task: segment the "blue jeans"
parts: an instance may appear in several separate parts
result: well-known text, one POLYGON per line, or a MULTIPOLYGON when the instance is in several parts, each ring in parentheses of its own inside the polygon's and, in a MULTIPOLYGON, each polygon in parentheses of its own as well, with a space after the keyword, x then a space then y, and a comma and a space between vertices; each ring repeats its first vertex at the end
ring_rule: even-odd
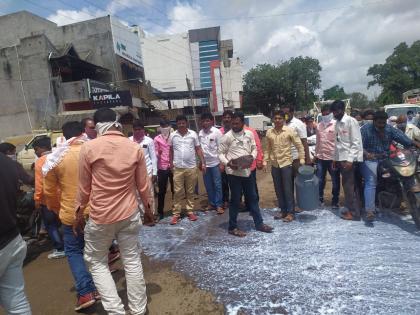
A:
POLYGON ((52 240, 54 249, 61 251, 65 250, 64 249, 64 244, 62 240, 62 238, 59 231, 60 222, 58 217, 54 212, 49 210, 47 207, 42 205, 41 208, 41 215, 43 219, 45 226, 49 236, 52 240))
POLYGON ((27 247, 20 234, 0 250, 0 306, 5 310, 7 314, 27 315, 31 315, 31 311, 30 306, 24 291, 24 280, 22 268, 27 251, 27 247))
POLYGON ((365 207, 366 211, 375 211, 375 200, 377 181, 377 173, 378 161, 368 160, 370 161, 364 161, 361 168, 363 179, 364 177, 364 193, 365 207))
POLYGON ((207 167, 206 172, 203 176, 204 182, 208 196, 209 204, 215 207, 222 207, 223 205, 222 184, 221 175, 218 165, 213 167, 207 167))
POLYGON ((324 202, 324 192, 326 181, 326 176, 327 170, 330 175, 332 183, 332 204, 334 205, 338 204, 339 200, 340 188, 340 173, 338 169, 334 170, 332 166, 334 161, 330 160, 320 160, 320 158, 317 162, 317 167, 316 174, 319 179, 319 196, 320 202, 324 202))
POLYGON ((63 228, 64 248, 65 252, 73 277, 75 281, 75 285, 78 295, 84 295, 92 292, 96 290, 92 277, 87 268, 83 256, 84 245, 84 241, 83 234, 78 233, 78 236, 75 236, 72 229, 72 226, 66 225, 63 224, 63 228))
POLYGON ((248 205, 248 209, 253 218, 255 226, 257 229, 263 224, 263 220, 261 214, 258 202, 258 196, 256 190, 256 184, 255 180, 253 176, 245 177, 236 176, 232 175, 228 175, 229 186, 231 190, 231 195, 229 211, 229 230, 237 229, 237 219, 242 193, 243 192, 246 201, 248 205))

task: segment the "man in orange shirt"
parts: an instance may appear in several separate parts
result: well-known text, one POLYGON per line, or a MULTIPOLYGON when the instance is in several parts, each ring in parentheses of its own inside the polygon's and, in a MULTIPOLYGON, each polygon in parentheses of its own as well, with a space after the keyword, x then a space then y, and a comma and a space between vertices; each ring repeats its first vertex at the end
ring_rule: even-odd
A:
POLYGON ((73 232, 73 224, 75 220, 75 211, 74 207, 76 199, 79 176, 79 156, 83 143, 87 140, 83 133, 82 127, 80 123, 76 121, 72 121, 64 124, 62 128, 64 137, 67 139, 61 146, 56 148, 53 153, 49 154, 42 168, 44 179, 44 193, 47 207, 52 208, 51 203, 57 198, 57 187, 59 187, 61 192, 59 217, 62 223, 64 247, 70 269, 74 279, 77 295, 76 312, 94 305, 99 296, 96 290, 91 274, 90 274, 83 258, 84 242, 83 234, 75 235, 73 232))
POLYGON ((46 161, 47 154, 51 153, 51 139, 48 137, 43 137, 35 140, 33 145, 35 153, 38 158, 35 164, 35 194, 34 192, 35 209, 40 212, 49 236, 53 243, 54 251, 48 255, 48 259, 56 259, 65 257, 64 244, 60 233, 58 229, 61 224, 57 215, 59 210, 60 204, 58 199, 55 199, 51 204, 52 209, 47 208, 43 192, 43 184, 42 167, 46 161))
POLYGON ((85 260, 89 265, 96 286, 101 297, 102 304, 106 312, 110 314, 126 314, 115 284, 108 267, 107 259, 108 249, 115 238, 118 242, 125 272, 130 313, 140 315, 145 313, 147 304, 146 287, 141 262, 140 250, 138 240, 141 221, 136 192, 137 190, 145 208, 144 218, 146 223, 155 221, 149 204, 150 192, 148 185, 149 180, 143 150, 138 144, 126 138, 122 131, 122 125, 118 123, 116 113, 110 109, 103 108, 96 111, 94 115, 98 137, 84 144, 80 153, 79 168, 79 183, 76 203, 77 217, 74 230, 79 232, 84 228, 85 239, 85 260), (85 222, 83 211, 90 201, 89 220, 84 227, 85 222))

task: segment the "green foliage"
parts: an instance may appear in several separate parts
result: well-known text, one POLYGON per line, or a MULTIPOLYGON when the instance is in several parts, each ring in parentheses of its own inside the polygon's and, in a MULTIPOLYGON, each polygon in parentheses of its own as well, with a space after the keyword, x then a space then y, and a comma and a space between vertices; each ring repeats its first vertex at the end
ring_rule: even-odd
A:
POLYGON ((349 95, 351 107, 353 108, 364 109, 369 107, 372 105, 369 100, 367 96, 367 95, 364 94, 359 92, 354 92, 349 95))
POLYGON ((326 100, 335 100, 340 99, 340 100, 348 98, 348 96, 345 92, 343 87, 340 87, 339 85, 335 85, 323 91, 323 99, 326 100))
POLYGON ((318 60, 308 57, 300 56, 278 64, 277 65, 263 64, 258 65, 247 72, 244 77, 244 107, 245 111, 253 111, 252 108, 267 114, 278 104, 285 103, 292 103, 300 110, 309 108, 317 98, 314 91, 320 87, 320 75, 321 67, 318 60))
POLYGON ((416 88, 420 88, 420 41, 416 41, 409 47, 405 42, 401 43, 395 48, 393 52, 386 60, 384 64, 376 64, 368 69, 367 75, 373 77, 373 80, 368 83, 368 88, 375 85, 378 85, 382 87, 382 91, 378 98, 379 104, 402 103, 402 93, 408 90, 416 88))

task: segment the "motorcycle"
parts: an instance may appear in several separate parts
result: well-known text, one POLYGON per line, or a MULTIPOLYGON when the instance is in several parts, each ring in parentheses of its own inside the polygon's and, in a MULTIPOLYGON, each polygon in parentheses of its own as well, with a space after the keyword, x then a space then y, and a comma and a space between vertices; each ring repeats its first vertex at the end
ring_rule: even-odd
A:
POLYGON ((378 170, 378 180, 377 197, 380 209, 392 209, 399 208, 401 201, 405 201, 409 209, 411 215, 418 229, 420 229, 420 187, 419 176, 420 170, 418 166, 418 160, 419 156, 418 152, 409 150, 397 150, 391 152, 388 158, 379 163, 378 170))

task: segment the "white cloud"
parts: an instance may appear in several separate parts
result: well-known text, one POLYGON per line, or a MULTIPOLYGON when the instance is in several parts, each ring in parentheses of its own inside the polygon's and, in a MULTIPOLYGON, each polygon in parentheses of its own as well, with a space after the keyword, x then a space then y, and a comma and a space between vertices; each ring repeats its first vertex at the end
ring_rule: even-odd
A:
POLYGON ((105 11, 97 10, 89 8, 83 8, 80 10, 57 10, 57 12, 47 17, 47 19, 51 20, 59 25, 64 25, 74 23, 91 19, 103 16, 107 14, 105 11))

